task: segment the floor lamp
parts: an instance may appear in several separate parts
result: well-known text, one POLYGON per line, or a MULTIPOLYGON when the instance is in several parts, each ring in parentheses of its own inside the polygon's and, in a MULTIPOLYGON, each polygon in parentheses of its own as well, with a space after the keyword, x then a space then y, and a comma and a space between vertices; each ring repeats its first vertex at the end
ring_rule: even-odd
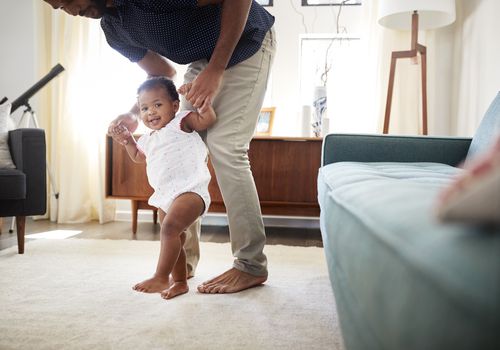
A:
POLYGON ((411 30, 411 46, 410 50, 404 51, 392 51, 387 97, 383 130, 384 135, 388 133, 390 121, 391 108, 396 65, 398 59, 403 58, 411 58, 416 64, 418 61, 417 57, 419 53, 421 57, 422 108, 422 131, 425 136, 428 132, 427 117, 427 76, 426 47, 418 43, 418 30, 433 29, 445 26, 454 22, 455 18, 455 0, 379 0, 378 22, 383 26, 391 29, 404 30, 411 30))

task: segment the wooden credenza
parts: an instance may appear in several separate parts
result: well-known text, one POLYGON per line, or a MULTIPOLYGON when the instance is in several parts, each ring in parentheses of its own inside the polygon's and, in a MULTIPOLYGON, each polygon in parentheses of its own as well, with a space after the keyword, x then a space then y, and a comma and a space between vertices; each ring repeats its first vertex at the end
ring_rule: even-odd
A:
MULTIPOLYGON (((319 206, 317 200, 317 176, 320 165, 322 138, 315 138, 254 137, 250 143, 249 156, 252 171, 258 193, 263 214, 272 215, 303 216, 319 216, 319 206)), ((153 220, 157 221, 156 210, 146 203, 153 191, 148 183, 144 164, 138 164, 131 161, 124 147, 113 141, 111 137, 107 136, 106 149, 106 198, 125 199, 132 199, 132 229, 135 234, 137 227, 137 209, 152 209, 154 213, 153 220)), ((209 187, 212 202, 208 212, 225 212, 225 208, 212 166, 209 162, 209 167, 212 177, 209 187)))

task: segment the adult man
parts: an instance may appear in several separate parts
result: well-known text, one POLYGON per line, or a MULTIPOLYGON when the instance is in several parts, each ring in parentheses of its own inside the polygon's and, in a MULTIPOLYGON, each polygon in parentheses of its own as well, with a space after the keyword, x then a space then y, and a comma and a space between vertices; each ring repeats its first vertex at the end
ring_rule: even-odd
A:
MULTIPOLYGON (((202 111, 212 103, 217 115, 217 121, 204 137, 227 210, 233 255, 236 257, 232 269, 197 287, 201 293, 233 293, 264 283, 267 278, 267 259, 263 252, 265 236, 258 198, 250 168, 247 153, 262 103, 276 45, 272 28, 275 19, 263 7, 251 0, 44 0, 54 8, 63 10, 70 15, 101 19, 101 26, 110 46, 140 66, 150 76, 175 76, 175 70, 167 60, 189 65, 184 78, 188 91, 182 109, 198 108, 202 111)), ((193 274, 199 257, 198 238, 200 222, 186 230, 187 236, 186 246, 187 260, 193 274)), ((110 125, 123 124, 133 131, 137 125, 135 109, 115 119, 110 125)))

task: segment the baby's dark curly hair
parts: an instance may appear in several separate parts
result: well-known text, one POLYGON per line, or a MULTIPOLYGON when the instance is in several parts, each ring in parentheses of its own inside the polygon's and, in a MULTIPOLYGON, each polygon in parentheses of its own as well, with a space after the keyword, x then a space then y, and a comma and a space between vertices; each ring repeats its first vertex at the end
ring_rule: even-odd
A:
POLYGON ((166 91, 172 101, 179 101, 179 95, 177 91, 176 87, 172 80, 168 79, 167 77, 161 76, 158 76, 149 78, 140 85, 137 91, 138 96, 143 91, 152 89, 158 87, 163 87, 166 91))

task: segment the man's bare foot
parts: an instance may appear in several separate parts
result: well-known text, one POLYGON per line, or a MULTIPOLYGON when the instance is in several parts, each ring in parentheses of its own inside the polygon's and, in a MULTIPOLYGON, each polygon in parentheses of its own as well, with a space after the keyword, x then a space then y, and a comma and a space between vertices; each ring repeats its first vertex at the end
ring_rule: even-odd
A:
POLYGON ((255 276, 239 270, 235 268, 231 268, 231 269, 209 281, 203 283, 199 286, 197 288, 200 293, 215 294, 233 293, 237 292, 263 284, 267 280, 267 276, 255 276))
POLYGON ((183 294, 188 293, 189 289, 187 282, 183 281, 181 282, 174 282, 171 286, 170 288, 166 289, 161 292, 161 297, 165 299, 170 299, 183 294))
POLYGON ((149 279, 143 281, 133 286, 133 290, 140 292, 147 293, 159 293, 167 289, 174 283, 170 275, 168 279, 157 277, 156 276, 149 279))

